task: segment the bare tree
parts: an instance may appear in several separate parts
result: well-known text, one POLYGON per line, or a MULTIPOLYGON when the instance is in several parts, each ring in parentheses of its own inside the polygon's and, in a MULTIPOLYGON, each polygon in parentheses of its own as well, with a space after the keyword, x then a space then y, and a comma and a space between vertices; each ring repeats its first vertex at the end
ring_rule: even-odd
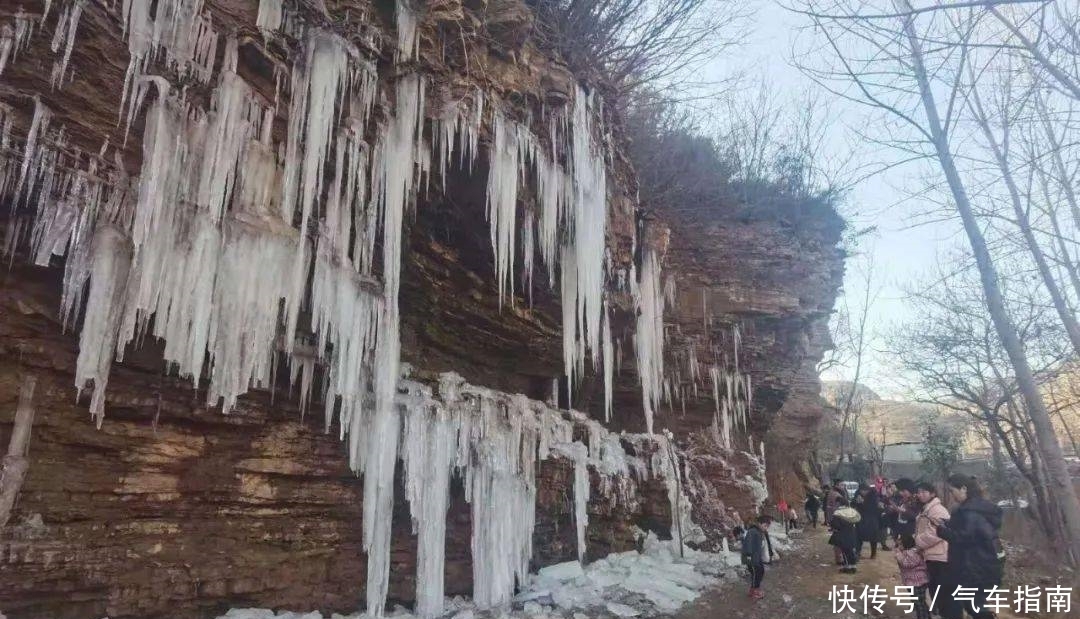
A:
POLYGON ((969 105, 973 118, 981 130, 1008 193, 1008 200, 1012 207, 1015 218, 1015 224, 1020 231, 1054 306, 1065 328, 1065 332, 1078 355, 1080 355, 1080 326, 1061 289, 1032 226, 1029 214, 1030 202, 1024 199, 1014 174, 1010 150, 1011 134, 1013 127, 1012 115, 1025 108, 1024 103, 1015 100, 1013 87, 1008 78, 1000 90, 1002 99, 998 106, 998 119, 995 127, 991 126, 992 120, 983 103, 979 85, 973 81, 970 90, 969 105), (1002 136, 1000 142, 997 136, 998 131, 1002 136))
MULTIPOLYGON (((1035 504, 1045 531, 1058 540, 1065 538, 1053 515, 1058 508, 1047 484, 1033 428, 1023 409, 1015 378, 1010 372, 1010 364, 985 305, 982 289, 973 270, 966 263, 944 265, 929 284, 918 287, 908 294, 916 318, 898 327, 889 339, 889 348, 910 383, 913 398, 968 417, 990 442, 996 458, 1002 449, 1031 487, 1035 504)), ((1062 329, 1051 309, 1044 303, 1030 301, 1043 293, 1026 275, 1020 274, 1005 280, 1010 312, 1044 389, 1069 370, 1070 347, 1062 344, 1062 329)))
MULTIPOLYGON (((962 138, 961 116, 971 93, 970 56, 975 50, 1005 53, 993 38, 984 40, 987 10, 995 19, 1000 13, 991 1, 952 11, 947 3, 937 2, 938 11, 917 13, 908 0, 893 0, 889 5, 896 17, 867 19, 864 2, 833 1, 824 6, 812 0, 803 5, 839 66, 826 69, 807 67, 807 73, 827 86, 839 82, 850 88, 833 92, 878 109, 892 119, 886 141, 897 150, 932 158, 944 180, 954 212, 958 217, 979 274, 987 310, 1013 372, 1026 416, 1030 419, 1051 490, 1059 500, 1071 562, 1080 558, 1080 504, 1048 411, 1016 326, 1007 308, 998 267, 986 235, 961 165, 962 144, 954 141, 958 133, 962 138)), ((1060 86, 1068 91, 1072 73, 1056 64, 1014 21, 1005 24, 1024 50, 1060 86)))
POLYGON ((852 449, 857 449, 858 434, 857 429, 859 420, 864 410, 865 400, 863 381, 867 353, 873 336, 868 327, 872 309, 880 294, 880 287, 875 280, 875 268, 873 255, 872 251, 863 254, 864 260, 859 270, 860 299, 858 305, 852 306, 846 294, 843 298, 843 303, 833 322, 832 338, 841 360, 837 364, 851 369, 850 380, 844 381, 842 389, 835 399, 839 429, 838 450, 841 461, 845 454, 846 438, 849 433, 852 437, 852 449))

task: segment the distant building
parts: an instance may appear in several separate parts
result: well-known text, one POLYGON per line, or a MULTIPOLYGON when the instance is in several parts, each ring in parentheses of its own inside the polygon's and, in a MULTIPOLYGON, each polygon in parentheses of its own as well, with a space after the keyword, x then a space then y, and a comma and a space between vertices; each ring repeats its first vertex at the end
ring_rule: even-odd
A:
POLYGON ((884 463, 922 463, 922 456, 923 442, 905 441, 885 445, 882 454, 882 459, 884 463))

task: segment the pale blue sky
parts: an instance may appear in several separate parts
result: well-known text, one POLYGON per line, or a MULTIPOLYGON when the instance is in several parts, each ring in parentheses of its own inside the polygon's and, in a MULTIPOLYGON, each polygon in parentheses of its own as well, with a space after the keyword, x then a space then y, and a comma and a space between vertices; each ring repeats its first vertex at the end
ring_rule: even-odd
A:
MULTIPOLYGON (((922 186, 925 169, 914 164, 892 169, 864 180, 855 187, 842 210, 854 229, 877 226, 877 234, 861 243, 861 250, 873 254, 875 286, 881 289, 869 317, 870 329, 882 334, 896 323, 908 317, 902 288, 933 267, 937 256, 955 244, 959 228, 951 222, 920 224, 918 214, 925 205, 907 197, 910 189, 922 186)), ((744 45, 716 59, 709 71, 720 77, 741 71, 751 78, 766 80, 783 99, 797 99, 806 91, 821 88, 790 63, 792 50, 797 38, 811 35, 798 33, 806 18, 786 11, 772 0, 753 0, 752 29, 744 45)), ((878 146, 858 138, 856 131, 864 131, 875 122, 871 110, 825 93, 835 120, 827 148, 840 156, 853 148, 856 163, 868 165, 896 158, 878 146)), ((904 392, 885 352, 871 352, 866 362, 865 383, 885 396, 901 396, 904 392)), ((837 305, 847 302, 855 309, 863 302, 863 258, 855 257, 849 261, 844 293, 837 305)), ((839 367, 825 378, 850 378, 853 368, 839 367)))

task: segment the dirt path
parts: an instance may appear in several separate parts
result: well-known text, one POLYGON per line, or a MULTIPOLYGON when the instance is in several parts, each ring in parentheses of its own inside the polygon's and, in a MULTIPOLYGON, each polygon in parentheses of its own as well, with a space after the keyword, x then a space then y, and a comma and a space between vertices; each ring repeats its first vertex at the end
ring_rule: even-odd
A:
MULTIPOLYGON (((865 549, 856 574, 841 574, 834 564, 832 547, 828 546, 826 529, 821 528, 791 537, 796 546, 768 567, 764 584, 766 598, 756 601, 747 598, 748 583, 733 583, 709 592, 676 613, 674 619, 725 619, 731 617, 750 619, 843 619, 863 616, 863 602, 857 599, 853 604, 857 612, 835 612, 829 595, 833 587, 850 586, 858 598, 864 587, 881 586, 888 598, 881 613, 870 608, 869 616, 893 619, 914 619, 915 614, 905 614, 892 598, 895 586, 900 585, 899 571, 891 551, 879 551, 877 559, 868 559, 869 550, 865 549)), ((999 613, 999 619, 1017 619, 1012 613, 999 613)))

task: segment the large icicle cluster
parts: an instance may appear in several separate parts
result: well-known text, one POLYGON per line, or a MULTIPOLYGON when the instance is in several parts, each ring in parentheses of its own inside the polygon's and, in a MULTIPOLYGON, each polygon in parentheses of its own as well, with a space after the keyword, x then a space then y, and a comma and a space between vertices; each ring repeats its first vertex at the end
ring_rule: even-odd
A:
MULTIPOLYGON (((436 398, 431 388, 402 379, 399 294, 404 222, 435 161, 445 184, 448 165, 473 170, 485 119, 491 118, 487 207, 500 298, 514 295, 515 263, 520 242, 525 280, 531 288, 535 254, 544 261, 552 287, 558 277, 563 303, 563 352, 569 386, 584 373, 588 354, 605 379, 605 415, 610 417, 615 359, 606 289, 607 165, 595 125, 600 105, 579 86, 571 110, 550 114, 543 139, 508 116, 499 101, 486 107, 483 92, 451 104, 433 119, 426 139, 426 79, 415 71, 397 75, 381 93, 375 64, 339 33, 294 21, 280 0, 260 0, 257 25, 266 37, 284 26, 302 42, 290 73, 286 141, 275 144, 271 129, 279 108, 239 76, 237 39, 218 35, 201 0, 121 1, 120 15, 130 57, 119 108, 128 132, 144 114, 140 175, 129 179, 117 151, 106 143, 96 155, 73 148, 39 99, 21 149, 11 135, 15 113, 0 103, 0 191, 16 209, 3 246, 8 253, 27 243, 34 263, 47 266, 54 255, 66 257, 61 314, 72 325, 85 307, 75 378, 79 391, 93 385, 90 414, 101 425, 111 363, 148 336, 161 340, 169 370, 206 386, 207 402, 228 413, 247 389, 270 386, 283 362, 306 410, 315 384, 321 385, 328 432, 336 416, 352 469, 364 474, 364 546, 368 556, 368 613, 382 616, 387 592, 395 464, 403 461, 414 529, 419 537, 418 612, 431 618, 441 612, 446 510, 451 475, 461 475, 473 510, 476 601, 484 607, 505 604, 527 572, 530 561, 538 461, 557 455, 573 460, 575 515, 579 555, 584 558, 591 469, 597 471, 604 494, 626 497, 637 480, 679 475, 668 449, 654 448, 649 462, 627 456, 619 440, 597 424, 589 425, 589 446, 573 441, 573 423, 587 423, 584 416, 442 378, 436 398), (204 110, 158 71, 164 66, 170 76, 207 85, 210 105, 204 110)), ((640 300, 647 308, 647 345, 649 430, 663 370, 663 298, 655 256, 643 271, 640 300)), ((77 0, 65 4, 52 37, 54 88, 64 85, 81 14, 94 5, 77 0)), ((21 13, 0 28, 0 72, 26 47, 36 22, 21 13)), ((407 62, 418 57, 417 16, 408 1, 398 0, 396 59, 407 62)))
MULTIPOLYGON (((555 283, 555 266, 559 264, 562 308, 564 366, 570 387, 584 374, 586 353, 591 353, 594 369, 599 370, 607 331, 604 292, 606 272, 607 186, 605 160, 594 136, 593 118, 597 115, 594 98, 578 87, 570 117, 557 116, 550 119, 548 140, 550 153, 542 146, 543 142, 525 126, 506 118, 496 104, 493 114, 493 138, 489 156, 491 164, 487 188, 487 210, 501 303, 504 294, 513 294, 516 229, 522 229, 523 274, 525 283, 531 287, 536 247, 547 266, 550 283, 555 283), (523 218, 518 215, 517 199, 530 178, 535 187, 538 212, 526 211, 523 218), (569 165, 568 171, 558 161, 558 153, 564 153, 569 165)), ((611 373, 605 360, 604 374, 606 394, 610 387, 611 373)), ((605 409, 610 413, 610 400, 608 396, 605 409)))
POLYGON ((636 484, 651 479, 664 479, 672 501, 678 500, 677 469, 665 436, 615 435, 579 412, 559 410, 527 398, 468 385, 456 374, 443 374, 435 388, 403 378, 393 405, 400 408, 403 425, 399 434, 383 434, 382 439, 399 445, 414 530, 418 536, 417 589, 417 614, 428 618, 442 613, 446 514, 451 475, 461 476, 472 512, 473 534, 474 602, 482 608, 504 605, 512 599, 516 585, 525 581, 531 556, 536 494, 536 472, 539 462, 552 457, 565 457, 574 463, 574 497, 579 556, 584 557, 588 502, 591 497, 590 468, 599 476, 601 493, 611 501, 624 501, 636 492, 636 484), (587 426, 588 446, 574 439, 574 424, 587 426), (634 445, 635 453, 652 453, 648 459, 627 455, 622 442, 634 445))

